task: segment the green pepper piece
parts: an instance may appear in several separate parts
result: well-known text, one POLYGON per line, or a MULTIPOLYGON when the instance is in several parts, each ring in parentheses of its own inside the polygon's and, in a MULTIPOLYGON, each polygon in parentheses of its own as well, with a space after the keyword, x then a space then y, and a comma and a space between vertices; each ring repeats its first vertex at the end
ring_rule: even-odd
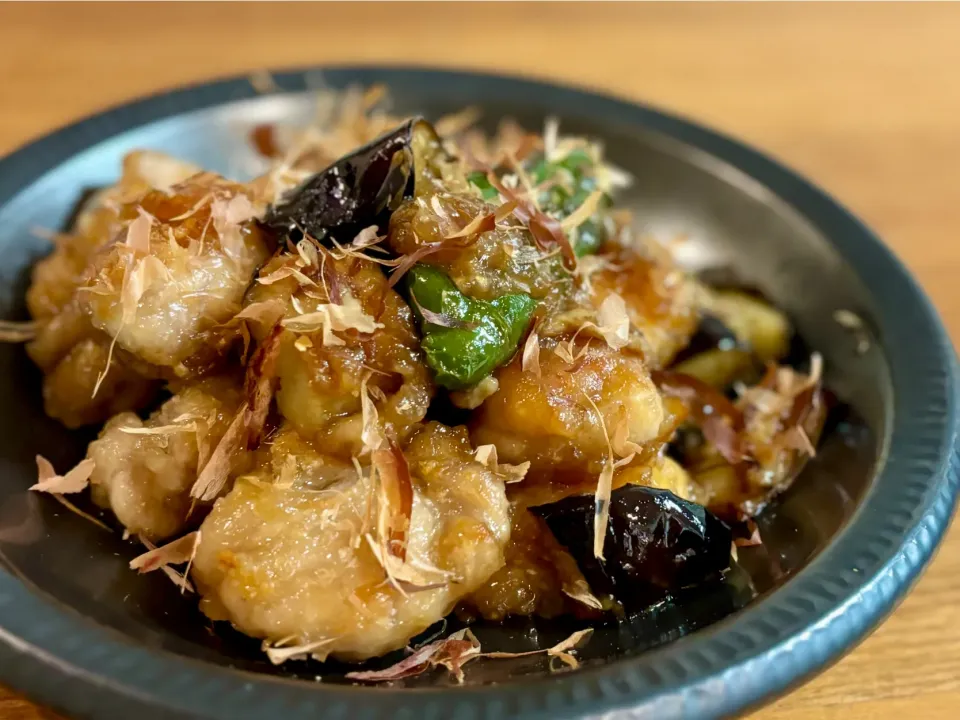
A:
POLYGON ((577 233, 574 245, 574 253, 578 258, 598 252, 606 239, 607 233, 603 223, 594 218, 590 218, 576 228, 577 233))
POLYGON ((539 185, 547 180, 555 170, 554 166, 550 165, 544 156, 540 156, 537 161, 526 170, 530 178, 533 185, 539 185))
MULTIPOLYGON (((603 220, 603 215, 610 207, 612 203, 609 195, 604 195, 599 202, 597 212, 577 227, 574 248, 575 254, 579 257, 597 252, 609 236, 603 220)), ((572 213, 585 201, 594 188, 592 182, 583 184, 574 195, 566 203, 563 211, 565 215, 572 213)))
POLYGON ((499 195, 498 190, 492 186, 485 172, 481 171, 476 171, 468 174, 467 178, 469 182, 479 189, 485 201, 490 201, 496 199, 499 195))
POLYGON ((526 294, 508 294, 487 302, 464 295, 444 272, 430 265, 416 264, 404 278, 422 334, 421 346, 438 384, 453 391, 475 385, 512 357, 531 320, 537 302, 526 294), (444 324, 428 321, 421 309, 444 316, 444 324), (446 327, 448 322, 455 327, 446 327))
POLYGON ((561 160, 556 164, 572 172, 585 168, 593 164, 591 156, 584 149, 575 149, 569 153, 561 160))
MULTIPOLYGON (((541 209, 562 220, 578 209, 596 187, 596 180, 589 171, 594 161, 585 150, 578 149, 572 151, 561 160, 549 164, 543 156, 538 157, 527 171, 534 185, 539 185, 554 177, 557 173, 563 171, 572 177, 573 193, 561 185, 554 185, 543 192, 539 199, 541 209)), ((607 233, 600 212, 610 207, 610 197, 604 196, 597 214, 580 224, 576 229, 575 254, 579 257, 596 252, 606 239, 607 233)))
POLYGON ((555 174, 558 169, 564 169, 575 175, 579 182, 584 178, 584 170, 592 165, 592 159, 586 151, 581 149, 577 149, 572 151, 562 159, 553 163, 548 163, 544 156, 539 156, 537 160, 527 171, 534 185, 538 185, 544 182, 555 174))

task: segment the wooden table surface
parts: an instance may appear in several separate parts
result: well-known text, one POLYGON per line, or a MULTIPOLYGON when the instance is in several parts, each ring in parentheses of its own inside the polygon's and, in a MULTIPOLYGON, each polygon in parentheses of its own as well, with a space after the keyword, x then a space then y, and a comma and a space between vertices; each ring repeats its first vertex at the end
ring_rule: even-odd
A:
MULTIPOLYGON (((764 149, 825 187, 875 229, 917 275, 945 319, 956 341, 960 336, 960 101, 960 5, 737 5, 517 4, 375 5, 138 5, 0 5, 0 155, 74 119, 148 92, 249 69, 351 61, 412 62, 518 72, 594 86, 682 113, 764 149)), ((898 611, 851 655, 810 683, 752 717, 756 720, 881 720, 960 717, 960 530, 953 530, 928 573, 898 611)), ((53 717, 0 688, 0 719, 53 717)))

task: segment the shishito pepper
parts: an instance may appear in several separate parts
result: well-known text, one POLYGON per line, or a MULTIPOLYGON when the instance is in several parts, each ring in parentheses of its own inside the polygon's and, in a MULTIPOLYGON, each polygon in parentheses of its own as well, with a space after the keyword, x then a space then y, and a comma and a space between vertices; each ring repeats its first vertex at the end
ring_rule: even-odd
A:
POLYGON ((420 324, 422 336, 421 345, 438 384, 452 390, 468 388, 478 383, 513 355, 532 318, 537 302, 527 294, 508 294, 490 301, 477 300, 463 294, 445 273, 431 265, 417 264, 404 277, 409 299, 420 324))
POLYGON ((499 193, 496 188, 492 185, 485 171, 470 172, 467 177, 469 182, 479 190, 484 200, 488 202, 494 201, 499 197, 499 193))
MULTIPOLYGON (((538 186, 561 175, 565 181, 551 185, 539 193, 538 202, 540 209, 554 217, 561 220, 575 212, 598 187, 593 172, 595 162, 585 150, 574 150, 558 161, 548 162, 544 156, 534 156, 526 169, 532 183, 538 186)), ((577 226, 575 230, 574 251, 578 257, 597 252, 608 236, 603 220, 603 212, 611 206, 610 196, 604 195, 595 214, 577 226)), ((472 172, 467 177, 470 184, 474 185, 488 202, 496 199, 499 194, 490 182, 485 172, 472 172)))
MULTIPOLYGON (((543 156, 535 162, 529 171, 531 178, 535 185, 539 185, 561 174, 568 175, 568 182, 554 185, 543 192, 539 200, 542 209, 561 220, 577 210, 597 188, 596 180, 593 175, 594 162, 588 153, 582 150, 574 150, 557 162, 548 162, 543 156)), ((599 212, 577 226, 574 247, 575 254, 579 257, 597 252, 607 237, 607 232, 603 222, 602 212, 610 207, 611 201, 608 195, 604 195, 599 207, 599 212)))

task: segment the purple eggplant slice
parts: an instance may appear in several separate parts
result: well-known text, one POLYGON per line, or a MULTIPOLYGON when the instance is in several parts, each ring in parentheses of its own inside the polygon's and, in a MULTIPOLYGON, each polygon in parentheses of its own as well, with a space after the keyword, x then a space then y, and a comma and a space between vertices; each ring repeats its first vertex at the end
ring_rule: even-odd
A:
POLYGON ((385 231, 390 215, 405 198, 412 196, 414 188, 414 162, 412 145, 416 126, 427 123, 420 118, 415 118, 340 159, 287 194, 281 202, 269 209, 263 223, 276 232, 296 240, 306 233, 319 240, 331 236, 342 242, 349 242, 364 228, 375 225, 385 231))
POLYGON ((594 517, 594 497, 590 495, 572 496, 554 503, 529 508, 533 513, 543 519, 559 542, 571 553, 595 593, 609 593, 627 607, 650 604, 682 589, 718 578, 730 565, 731 530, 704 507, 680 498, 669 491, 631 484, 613 492, 602 561, 593 555, 594 517))

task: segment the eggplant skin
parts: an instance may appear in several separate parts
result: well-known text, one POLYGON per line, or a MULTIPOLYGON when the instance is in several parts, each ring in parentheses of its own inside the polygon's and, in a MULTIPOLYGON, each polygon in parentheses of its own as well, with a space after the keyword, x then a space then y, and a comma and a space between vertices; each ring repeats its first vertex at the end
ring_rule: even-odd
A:
POLYGON ((631 484, 612 492, 604 550, 604 561, 593 556, 594 497, 590 495, 571 496, 554 503, 531 507, 531 512, 543 519, 556 538, 572 554, 594 593, 610 593, 627 608, 648 605, 682 589, 717 578, 729 567, 732 535, 728 526, 702 506, 679 498, 670 491, 631 484))
POLYGON ((701 316, 695 332, 686 346, 673 358, 673 363, 677 364, 702 353, 717 349, 727 351, 745 348, 744 344, 727 324, 719 317, 713 314, 704 312, 701 316))
POLYGON ((288 193, 281 202, 269 209, 262 223, 272 230, 298 241, 303 232, 319 240, 332 236, 342 242, 350 242, 361 230, 375 224, 384 232, 391 214, 405 198, 412 196, 414 188, 413 156, 412 145, 414 128, 423 119, 414 118, 338 160, 329 167, 307 179, 303 184, 288 193))

